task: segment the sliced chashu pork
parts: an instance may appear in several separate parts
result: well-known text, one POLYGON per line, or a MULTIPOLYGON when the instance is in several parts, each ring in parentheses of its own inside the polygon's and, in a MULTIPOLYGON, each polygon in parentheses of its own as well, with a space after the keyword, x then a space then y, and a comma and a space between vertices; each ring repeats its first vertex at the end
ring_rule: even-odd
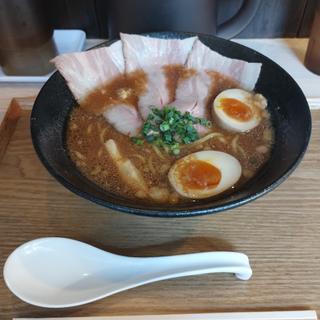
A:
MULTIPOLYGON (((85 105, 86 98, 100 88, 103 92, 103 87, 125 72, 125 67, 121 41, 118 41, 110 46, 91 50, 85 52, 64 54, 58 56, 52 60, 59 71, 62 74, 75 98, 79 104, 85 105)), ((99 99, 99 105, 94 108, 96 113, 102 113, 108 122, 116 128, 120 132, 132 136, 136 135, 139 131, 142 125, 142 120, 135 106, 127 103, 120 103, 103 105, 103 99, 99 99)))
POLYGON ((83 52, 71 53, 63 54, 56 57, 52 60, 56 67, 63 76, 67 82, 68 86, 76 99, 80 103, 91 92, 120 74, 124 73, 124 62, 122 50, 122 45, 120 41, 117 42, 108 47, 99 48, 83 52))
POLYGON ((230 58, 223 56, 204 45, 201 41, 197 39, 188 57, 186 64, 187 70, 193 70, 188 77, 182 78, 179 80, 176 92, 176 100, 171 104, 177 107, 180 111, 184 112, 188 111, 193 115, 198 117, 205 118, 209 117, 210 113, 207 109, 207 105, 210 100, 222 90, 227 89, 224 85, 223 81, 229 85, 231 84, 247 90, 253 90, 260 74, 261 67, 261 63, 251 63, 244 61, 230 58))
MULTIPOLYGON (((177 39, 161 39, 137 35, 121 34, 121 39, 123 43, 123 49, 125 60, 125 69, 127 73, 141 69, 147 74, 147 85, 145 93, 139 97, 138 105, 142 118, 146 119, 150 111, 150 106, 155 106, 159 108, 171 102, 172 98, 168 84, 168 80, 166 76, 166 67, 171 66, 178 67, 184 65, 190 52, 196 38, 197 37, 193 37, 181 40, 177 39)), ((175 91, 175 88, 170 89, 175 91)))

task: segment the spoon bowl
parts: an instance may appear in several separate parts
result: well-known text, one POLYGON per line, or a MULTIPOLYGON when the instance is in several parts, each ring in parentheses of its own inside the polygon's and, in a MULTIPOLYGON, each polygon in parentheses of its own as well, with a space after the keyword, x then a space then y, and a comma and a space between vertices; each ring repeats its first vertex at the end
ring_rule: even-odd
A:
POLYGON ((22 245, 13 251, 6 261, 4 268, 4 279, 9 289, 18 297, 25 302, 42 307, 59 308, 76 306, 91 302, 128 289, 152 282, 178 277, 208 273, 223 272, 234 273, 238 279, 248 280, 252 274, 248 257, 242 253, 230 252, 210 252, 187 254, 182 255, 144 258, 121 256, 104 251, 87 244, 72 239, 52 237, 35 239, 22 245))

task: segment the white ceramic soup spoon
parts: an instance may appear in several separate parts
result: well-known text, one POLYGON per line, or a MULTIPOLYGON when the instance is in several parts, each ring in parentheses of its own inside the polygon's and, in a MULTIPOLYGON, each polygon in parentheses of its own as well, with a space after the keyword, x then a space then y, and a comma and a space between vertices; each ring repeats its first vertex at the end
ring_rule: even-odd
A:
POLYGON ((4 279, 9 289, 18 297, 25 302, 42 307, 58 308, 76 306, 91 302, 130 288, 157 281, 171 278, 209 273, 226 272, 235 274, 238 279, 247 280, 251 277, 252 273, 247 256, 241 253, 231 252, 210 252, 158 257, 142 258, 121 256, 110 253, 78 241, 65 238, 51 237, 53 238, 41 238, 25 243, 13 251, 6 261, 4 268, 4 279))

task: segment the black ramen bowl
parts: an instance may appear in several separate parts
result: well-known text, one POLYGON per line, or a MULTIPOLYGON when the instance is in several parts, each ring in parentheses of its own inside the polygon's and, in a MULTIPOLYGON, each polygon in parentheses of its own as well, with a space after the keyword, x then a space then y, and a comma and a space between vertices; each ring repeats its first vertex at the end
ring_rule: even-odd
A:
MULTIPOLYGON (((231 209, 254 200, 272 190, 285 180, 296 167, 301 160, 305 152, 309 141, 311 130, 311 118, 308 104, 303 93, 291 76, 278 65, 268 58, 253 50, 238 44, 212 36, 198 35, 201 41, 211 48, 228 57, 240 59, 250 62, 262 62, 262 68, 260 76, 255 88, 257 92, 261 93, 268 99, 268 107, 275 130, 275 141, 270 159, 256 175, 233 193, 216 199, 212 198, 204 199, 198 202, 173 205, 169 204, 143 204, 105 191, 82 175, 70 158, 66 146, 66 130, 68 118, 71 111, 77 104, 64 79, 59 72, 54 73, 42 88, 35 102, 31 117, 31 131, 34 147, 40 159, 49 172, 64 186, 78 195, 108 208, 129 213, 147 216, 166 217, 182 217, 209 214, 231 209)), ((183 38, 195 35, 190 33, 171 32, 151 33, 150 36, 162 38, 183 38)), ((103 44, 107 46, 114 41, 103 44)))

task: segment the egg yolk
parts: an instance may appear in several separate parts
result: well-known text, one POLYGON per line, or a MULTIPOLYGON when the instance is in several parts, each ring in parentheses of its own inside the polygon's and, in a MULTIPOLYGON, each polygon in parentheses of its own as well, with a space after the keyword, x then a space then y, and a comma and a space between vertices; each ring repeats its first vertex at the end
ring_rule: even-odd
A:
POLYGON ((187 188, 194 189, 204 189, 210 187, 212 188, 217 186, 221 179, 221 174, 220 170, 211 164, 207 162, 200 160, 192 160, 187 162, 183 162, 179 169, 179 179, 182 185, 187 188))
POLYGON ((224 98, 220 100, 220 104, 225 113, 230 117, 240 121, 247 121, 251 119, 253 115, 252 111, 250 107, 244 103, 236 99, 230 98, 224 98))

